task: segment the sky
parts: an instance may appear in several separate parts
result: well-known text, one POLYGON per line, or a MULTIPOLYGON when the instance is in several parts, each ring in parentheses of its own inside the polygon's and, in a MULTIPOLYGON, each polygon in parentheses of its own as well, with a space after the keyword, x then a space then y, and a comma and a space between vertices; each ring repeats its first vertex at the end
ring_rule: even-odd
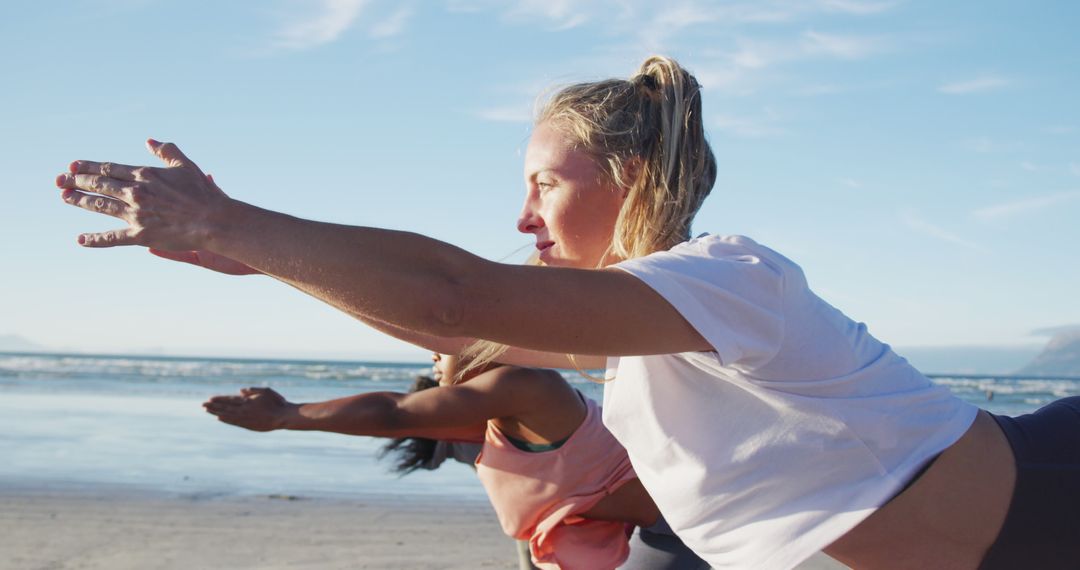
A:
POLYGON ((121 222, 64 205, 51 181, 75 158, 155 165, 142 143, 148 137, 175 142, 236 199, 311 219, 418 231, 495 260, 521 261, 534 241, 514 229, 524 190, 521 169, 534 104, 545 91, 576 81, 629 76, 647 55, 674 56, 701 80, 706 128, 721 171, 693 231, 747 235, 799 262, 817 293, 897 347, 1032 346, 1046 341, 1037 331, 1080 323, 1080 108, 1080 5, 1074 2, 861 0, 741 1, 404 0, 236 1, 87 0, 62 2, 5 2, 0 9, 0 214, 0 335, 16 334, 48 348, 94 352, 345 358, 399 360, 423 355, 267 277, 227 277, 152 257, 140 247, 90 251, 75 244, 77 234, 119 227, 121 222))

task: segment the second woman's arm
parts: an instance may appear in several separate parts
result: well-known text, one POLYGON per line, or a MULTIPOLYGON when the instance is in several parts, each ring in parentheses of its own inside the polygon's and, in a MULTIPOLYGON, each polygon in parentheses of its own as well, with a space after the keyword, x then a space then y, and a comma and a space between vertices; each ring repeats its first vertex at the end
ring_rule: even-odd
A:
POLYGON ((513 418, 530 423, 537 432, 566 432, 562 423, 578 421, 572 404, 578 401, 565 395, 572 392, 556 372, 542 370, 502 367, 484 373, 465 383, 409 393, 374 392, 314 403, 292 403, 270 388, 246 388, 238 395, 214 396, 203 404, 206 411, 226 423, 254 431, 294 430, 305 431, 322 431, 361 436, 475 440, 483 435, 487 420, 495 418, 513 418))

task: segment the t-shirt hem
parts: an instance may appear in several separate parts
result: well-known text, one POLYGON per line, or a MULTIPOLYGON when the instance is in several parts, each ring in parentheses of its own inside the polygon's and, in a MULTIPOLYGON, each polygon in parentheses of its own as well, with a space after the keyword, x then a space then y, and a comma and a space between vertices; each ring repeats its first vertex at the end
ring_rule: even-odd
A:
POLYGON ((753 567, 766 569, 770 568, 785 569, 793 568, 830 545, 855 527, 903 490, 908 481, 926 461, 947 449, 962 437, 970 429, 980 409, 969 404, 950 424, 955 426, 955 431, 947 438, 941 440, 940 448, 930 451, 924 456, 906 462, 893 472, 896 483, 892 486, 877 488, 863 496, 859 502, 869 501, 878 506, 873 508, 840 513, 829 518, 816 526, 753 567), (904 477, 895 477, 896 473, 903 473, 904 477))

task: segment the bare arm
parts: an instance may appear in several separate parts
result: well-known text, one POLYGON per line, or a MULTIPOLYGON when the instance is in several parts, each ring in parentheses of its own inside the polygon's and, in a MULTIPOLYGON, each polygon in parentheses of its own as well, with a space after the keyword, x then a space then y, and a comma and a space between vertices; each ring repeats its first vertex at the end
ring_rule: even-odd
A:
MULTIPOLYGON (((472 343, 477 339, 457 337, 440 337, 403 328, 390 323, 372 320, 360 314, 350 313, 353 317, 378 330, 403 341, 443 354, 458 354, 466 346, 472 343)), ((581 367, 595 369, 605 367, 605 360, 601 357, 584 356, 575 358, 575 362, 571 362, 567 355, 528 350, 516 347, 509 347, 507 351, 500 356, 499 360, 506 364, 547 368, 568 368, 581 367)), ((163 258, 191 264, 229 275, 250 275, 263 273, 244 264, 208 250, 173 252, 150 249, 151 253, 163 258)))
POLYGON ((258 208, 226 197, 175 145, 156 143, 150 148, 170 166, 166 168, 139 168, 79 161, 72 166, 75 173, 58 177, 66 202, 120 218, 130 225, 122 230, 81 236, 80 243, 88 247, 143 245, 166 250, 210 250, 260 270, 369 323, 384 323, 398 330, 442 338, 483 338, 534 351, 559 354, 606 355, 658 354, 710 349, 708 343, 666 301, 638 279, 617 270, 584 270, 514 266, 490 262, 443 242, 412 233, 314 222, 258 208))
MULTIPOLYGON (((711 349, 707 344, 670 304, 637 278, 617 270, 588 270, 510 265, 488 261, 448 244, 414 233, 322 223, 299 219, 232 201, 218 212, 216 228, 210 232, 207 247, 267 273, 368 322, 441 338, 483 338, 531 350, 558 354, 609 355, 654 354, 711 349)), ((564 356, 558 356, 565 368, 568 362, 564 356)))
MULTIPOLYGON (((292 403, 270 388, 249 388, 236 395, 211 397, 203 406, 208 412, 224 422, 255 431, 291 430, 332 432, 351 435, 385 437, 426 437, 434 439, 458 439, 473 440, 482 437, 487 420, 495 418, 531 418, 537 410, 542 411, 539 422, 559 421, 565 414, 565 394, 551 389, 553 382, 563 382, 555 372, 505 367, 486 372, 463 384, 430 389, 412 393, 374 392, 314 403, 292 403)), ((552 428, 565 430, 565 426, 556 425, 552 428)))

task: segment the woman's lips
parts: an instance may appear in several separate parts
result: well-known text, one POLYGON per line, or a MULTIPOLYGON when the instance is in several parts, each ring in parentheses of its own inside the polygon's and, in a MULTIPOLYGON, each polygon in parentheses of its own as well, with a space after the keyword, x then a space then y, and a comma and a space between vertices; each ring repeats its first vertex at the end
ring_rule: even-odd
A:
POLYGON ((536 246, 537 250, 542 252, 548 249, 554 245, 554 241, 545 241, 541 242, 537 242, 536 246))

